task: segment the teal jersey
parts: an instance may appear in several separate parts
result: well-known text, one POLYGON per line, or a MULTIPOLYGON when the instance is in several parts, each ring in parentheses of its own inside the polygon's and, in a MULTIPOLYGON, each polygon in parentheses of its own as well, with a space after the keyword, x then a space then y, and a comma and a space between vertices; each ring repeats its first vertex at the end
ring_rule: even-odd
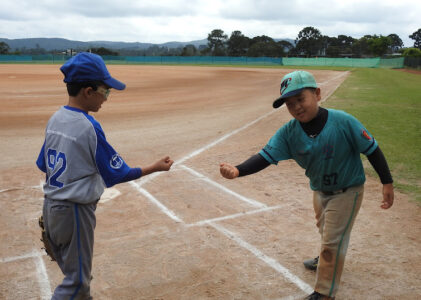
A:
POLYGON ((333 191, 365 183, 365 177, 360 154, 370 155, 376 149, 378 145, 376 141, 363 125, 354 117, 347 113, 339 110, 328 109, 328 119, 323 129, 317 137, 311 138, 305 133, 300 124, 296 119, 291 120, 279 129, 264 148, 259 152, 270 164, 276 164, 280 161, 290 159, 294 159, 300 166, 306 170, 305 174, 310 180, 310 186, 312 190, 329 191, 333 191))

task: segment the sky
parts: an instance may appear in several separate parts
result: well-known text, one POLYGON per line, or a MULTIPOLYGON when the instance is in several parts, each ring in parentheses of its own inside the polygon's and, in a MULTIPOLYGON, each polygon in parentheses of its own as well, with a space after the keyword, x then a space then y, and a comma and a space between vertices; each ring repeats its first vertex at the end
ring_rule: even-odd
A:
POLYGON ((249 38, 264 35, 277 39, 296 39, 299 33, 304 27, 311 26, 316 28, 324 35, 335 37, 342 34, 356 38, 360 38, 365 35, 387 35, 395 33, 402 39, 405 47, 413 47, 414 40, 407 37, 421 27, 421 1, 417 0, 261 0, 108 0, 18 0, 2 0, 0 12, 0 38, 16 39, 25 38, 62 38, 81 41, 112 41, 154 43, 163 43, 173 41, 185 42, 206 39, 211 30, 220 29, 229 37, 233 31, 238 30, 249 38))

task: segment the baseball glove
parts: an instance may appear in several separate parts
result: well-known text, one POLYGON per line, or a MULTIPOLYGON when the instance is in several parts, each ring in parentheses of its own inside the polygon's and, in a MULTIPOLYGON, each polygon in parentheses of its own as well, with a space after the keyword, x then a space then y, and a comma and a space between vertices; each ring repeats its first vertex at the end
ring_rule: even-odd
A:
POLYGON ((53 253, 52 248, 47 236, 46 230, 45 230, 43 217, 42 214, 39 218, 39 225, 41 229, 41 239, 39 239, 43 242, 44 246, 42 249, 44 249, 49 257, 50 257, 52 261, 54 261, 56 260, 53 253))

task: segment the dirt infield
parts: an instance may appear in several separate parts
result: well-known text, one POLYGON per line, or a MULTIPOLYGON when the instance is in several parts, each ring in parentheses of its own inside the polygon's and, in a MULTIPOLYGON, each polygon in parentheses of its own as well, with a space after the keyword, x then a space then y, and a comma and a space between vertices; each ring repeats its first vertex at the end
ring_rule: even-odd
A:
MULTIPOLYGON (((98 207, 93 268, 92 292, 95 299, 300 299, 312 290, 315 274, 304 269, 302 261, 319 253, 319 241, 312 206, 312 194, 303 171, 294 162, 286 161, 266 169, 258 174, 231 181, 219 177, 218 163, 225 161, 236 164, 260 150, 275 131, 290 118, 285 109, 273 110, 270 105, 278 93, 280 78, 291 70, 281 69, 151 66, 112 66, 108 67, 114 76, 127 84, 125 92, 114 91, 99 113, 93 115, 101 124, 109 141, 132 167, 148 164, 168 153, 176 162, 171 172, 154 175, 107 190, 98 207)), ((58 65, 0 65, 0 93, 1 97, 0 126, 0 223, 1 227, 0 264, 0 299, 48 299, 55 287, 63 278, 56 264, 48 260, 41 250, 37 220, 42 208, 41 173, 34 164, 43 142, 43 132, 50 115, 66 102, 67 96, 58 65)), ((421 296, 421 208, 408 201, 405 195, 397 193, 394 207, 387 211, 380 210, 381 186, 377 179, 368 178, 362 207, 353 230, 338 299, 415 299, 421 296)), ((346 79, 347 73, 334 71, 313 71, 325 99, 346 79)), ((329 99, 322 104, 329 107, 329 99)))

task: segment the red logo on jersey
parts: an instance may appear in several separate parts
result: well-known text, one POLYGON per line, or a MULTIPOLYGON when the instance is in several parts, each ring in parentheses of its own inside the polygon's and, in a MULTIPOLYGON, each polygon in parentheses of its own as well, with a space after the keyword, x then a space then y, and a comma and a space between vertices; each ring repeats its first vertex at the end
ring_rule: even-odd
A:
POLYGON ((368 140, 371 140, 372 139, 369 135, 365 130, 362 130, 362 136, 368 140))

